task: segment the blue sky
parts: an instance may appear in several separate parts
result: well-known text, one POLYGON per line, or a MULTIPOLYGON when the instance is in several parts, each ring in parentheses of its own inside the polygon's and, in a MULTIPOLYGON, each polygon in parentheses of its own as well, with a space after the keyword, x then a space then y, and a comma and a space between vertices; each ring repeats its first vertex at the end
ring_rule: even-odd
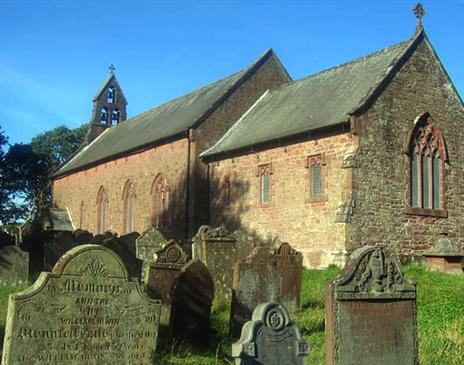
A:
MULTIPOLYGON (((322 1, 115 1, 0 1, 0 124, 12 143, 27 142, 36 134, 62 124, 74 127, 89 121, 92 109, 92 98, 108 75, 108 67, 112 62, 116 67, 116 74, 128 101, 128 115, 132 116, 236 71, 248 65, 267 48, 273 48, 294 79, 302 77, 405 40, 413 36, 416 20, 411 10, 416 2, 407 0, 391 1, 358 0, 322 1)), ((463 38, 464 0, 431 0, 422 2, 426 11, 424 27, 445 67, 460 93, 464 96, 463 38)))

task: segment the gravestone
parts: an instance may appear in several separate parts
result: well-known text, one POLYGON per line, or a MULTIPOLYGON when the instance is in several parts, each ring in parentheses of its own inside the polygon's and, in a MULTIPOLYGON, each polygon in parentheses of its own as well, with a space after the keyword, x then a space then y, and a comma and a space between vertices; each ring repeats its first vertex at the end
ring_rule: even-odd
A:
POLYGON ((146 292, 151 298, 161 300, 162 307, 161 312, 161 324, 169 324, 169 321, 171 309, 171 292, 175 279, 180 275, 182 267, 187 263, 187 256, 180 246, 174 240, 170 240, 157 254, 157 258, 151 262, 148 275, 148 279, 145 288, 146 292))
POLYGON ((73 232, 69 231, 45 231, 44 236, 44 254, 43 269, 50 272, 56 263, 66 252, 75 247, 85 243, 90 243, 93 239, 92 234, 87 231, 81 230, 80 229, 73 232))
POLYGON ((194 258, 199 258, 208 268, 214 281, 216 297, 230 299, 234 266, 236 262, 247 257, 252 251, 254 247, 253 242, 243 233, 239 231, 232 233, 223 227, 210 228, 212 227, 205 225, 200 227, 197 234, 194 238, 194 242, 192 246, 192 250, 194 258))
POLYGON ((423 254, 426 260, 426 265, 429 270, 446 272, 452 274, 462 274, 464 269, 463 264, 464 252, 459 250, 456 241, 445 235, 444 235, 437 240, 432 248, 423 254))
POLYGON ((10 286, 26 284, 28 282, 29 268, 29 254, 16 246, 7 246, 0 249, 0 285, 6 285, 10 286))
POLYGON ((400 269, 398 262, 387 250, 379 246, 356 249, 349 258, 339 278, 327 286, 326 299, 326 329, 327 365, 361 365, 386 364, 417 365, 416 291, 415 285, 407 281, 400 269))
POLYGON ((305 359, 309 353, 309 346, 303 339, 296 324, 291 320, 285 307, 276 302, 260 303, 253 312, 252 319, 243 325, 240 340, 232 345, 232 356, 235 360, 235 365, 305 365, 305 359))
POLYGON ((171 301, 172 305, 170 323, 170 330, 171 338, 180 343, 187 343, 197 347, 204 348, 208 346, 209 340, 209 333, 210 315, 212 302, 214 298, 214 284, 207 268, 200 260, 192 260, 182 267, 180 275, 176 278, 171 291, 171 301))
POLYGON ((147 276, 151 261, 156 258, 156 254, 167 242, 167 241, 160 231, 153 227, 151 227, 146 231, 141 234, 136 241, 136 257, 142 261, 142 281, 146 281, 147 276))
POLYGON ((137 281, 129 278, 124 264, 118 255, 105 247, 87 244, 71 249, 59 260, 51 272, 42 272, 36 282, 29 288, 22 292, 10 295, 2 359, 2 365, 68 364, 73 365, 99 365, 152 364, 157 338, 159 322, 159 301, 152 300, 142 293, 137 281))
POLYGON ((116 253, 123 261, 130 277, 135 278, 141 280, 142 265, 142 261, 136 258, 135 253, 132 253, 123 238, 114 236, 104 240, 101 245, 110 249, 116 253))
POLYGON ((287 243, 282 243, 276 250, 262 247, 256 248, 250 256, 236 264, 234 270, 230 326, 230 332, 233 337, 238 337, 244 323, 251 319, 253 311, 260 303, 274 301, 281 303, 292 313, 298 310, 300 306, 301 278, 302 270, 302 254, 295 250, 287 243))

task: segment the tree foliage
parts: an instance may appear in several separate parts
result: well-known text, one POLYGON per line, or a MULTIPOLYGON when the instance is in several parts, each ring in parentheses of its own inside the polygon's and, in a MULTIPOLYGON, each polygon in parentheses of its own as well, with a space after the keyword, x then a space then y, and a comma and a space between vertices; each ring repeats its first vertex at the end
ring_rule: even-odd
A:
MULTIPOLYGON (((0 155, 1 186, 0 191, 0 222, 9 223, 26 216, 27 212, 34 208, 39 211, 50 206, 51 202, 51 194, 50 175, 80 147, 84 139, 86 129, 84 125, 73 130, 65 126, 60 126, 48 131, 39 134, 33 138, 29 144, 15 144, 9 147, 7 152, 0 155)), ((6 145, 7 141, 6 136, 0 130, 0 146, 6 145)))

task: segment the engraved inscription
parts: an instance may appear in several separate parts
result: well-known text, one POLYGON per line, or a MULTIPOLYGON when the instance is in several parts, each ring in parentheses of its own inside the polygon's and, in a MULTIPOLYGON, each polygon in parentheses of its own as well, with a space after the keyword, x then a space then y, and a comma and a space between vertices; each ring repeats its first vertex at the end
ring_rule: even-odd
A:
POLYGON ((65 255, 70 255, 69 261, 64 260, 63 267, 55 267, 53 272, 41 276, 38 280, 42 286, 36 284, 33 288, 40 287, 33 295, 24 295, 20 293, 10 300, 9 310, 15 311, 14 320, 7 322, 3 359, 5 365, 27 364, 56 365, 65 363, 70 364, 151 364, 156 345, 159 321, 159 302, 150 300, 142 294, 138 284, 127 279, 127 272, 123 272, 119 260, 114 253, 100 246, 84 245, 70 251, 65 255), (80 269, 73 270, 73 262, 78 260, 80 269), (88 259, 81 257, 88 254, 88 259), (66 267, 66 274, 61 274, 66 267), (86 261, 86 266, 80 266, 86 261))

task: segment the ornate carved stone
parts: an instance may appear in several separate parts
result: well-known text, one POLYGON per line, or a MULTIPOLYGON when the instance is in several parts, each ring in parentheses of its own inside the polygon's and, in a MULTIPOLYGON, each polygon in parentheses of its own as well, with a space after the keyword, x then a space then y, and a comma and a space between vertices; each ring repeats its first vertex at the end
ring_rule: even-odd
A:
POLYGON ((150 264, 155 258, 157 253, 167 242, 167 240, 160 231, 153 227, 152 227, 141 234, 136 241, 136 257, 143 261, 142 270, 142 281, 146 281, 150 264))
POLYGON ((339 278, 328 286, 326 294, 326 321, 327 365, 354 365, 389 364, 417 365, 416 291, 415 285, 407 280, 401 270, 396 258, 381 246, 367 246, 354 251, 348 260, 339 278))
POLYGON ((397 260, 391 255, 382 246, 369 246, 354 251, 344 268, 340 277, 335 283, 336 293, 336 299, 365 299, 369 298, 376 299, 380 297, 385 298, 415 298, 416 292, 415 285, 407 281, 402 273, 397 260))
POLYGON ((309 353, 309 346, 302 338, 298 328, 290 318, 288 313, 285 307, 276 302, 258 304, 252 315, 252 320, 244 324, 239 341, 232 345, 232 356, 235 360, 236 365, 256 365, 260 364, 273 365, 305 365, 305 359, 309 353))

